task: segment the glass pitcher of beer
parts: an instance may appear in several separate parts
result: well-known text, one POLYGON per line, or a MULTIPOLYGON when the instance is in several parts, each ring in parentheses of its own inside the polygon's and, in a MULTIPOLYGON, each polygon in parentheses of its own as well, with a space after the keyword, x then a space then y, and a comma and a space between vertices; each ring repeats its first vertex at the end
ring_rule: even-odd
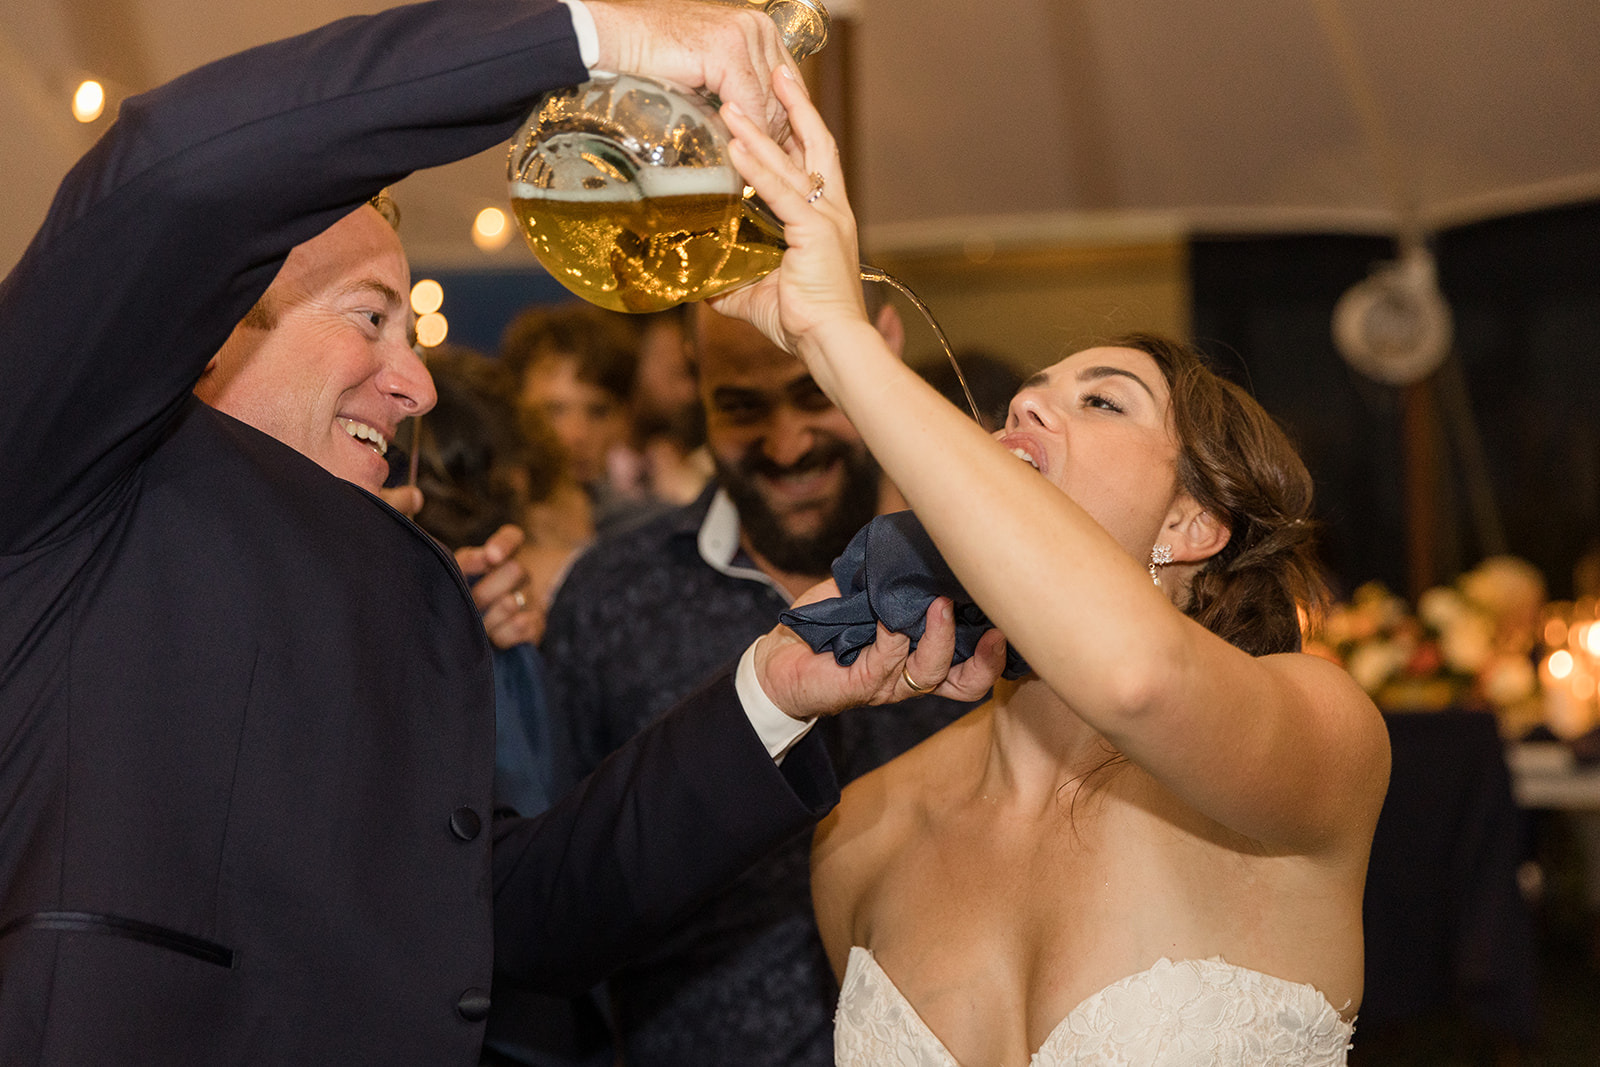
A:
MULTIPOLYGON (((508 174, 513 211, 525 239, 551 276, 585 300, 621 312, 651 312, 702 299, 758 279, 778 266, 784 247, 781 223, 742 180, 726 154, 731 136, 717 113, 717 102, 696 90, 635 74, 594 72, 589 82, 545 94, 512 143, 508 174)), ((820 49, 826 41, 829 15, 820 0, 769 0, 761 7, 777 24, 785 44, 797 60, 820 49)), ((745 0, 713 0, 747 7, 745 0)))

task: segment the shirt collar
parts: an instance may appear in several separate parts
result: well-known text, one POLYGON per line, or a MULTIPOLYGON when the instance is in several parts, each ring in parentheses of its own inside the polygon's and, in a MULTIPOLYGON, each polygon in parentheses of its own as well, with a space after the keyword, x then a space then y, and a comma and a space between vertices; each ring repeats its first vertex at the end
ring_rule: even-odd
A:
POLYGON ((741 529, 736 506, 723 489, 718 487, 698 531, 697 545, 701 558, 716 571, 732 577, 761 582, 776 591, 786 603, 792 603, 792 598, 785 589, 757 567, 740 546, 741 529))

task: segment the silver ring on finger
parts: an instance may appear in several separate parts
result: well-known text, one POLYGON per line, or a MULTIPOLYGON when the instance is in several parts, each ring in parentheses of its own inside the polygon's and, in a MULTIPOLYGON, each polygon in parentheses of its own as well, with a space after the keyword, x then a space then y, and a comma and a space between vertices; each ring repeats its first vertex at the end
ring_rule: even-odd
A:
POLYGON ((527 603, 526 597, 522 591, 519 589, 513 591, 512 598, 518 609, 522 610, 526 609, 527 603))
POLYGON ((810 172, 808 176, 810 181, 810 189, 804 200, 808 204, 813 204, 822 197, 824 191, 825 179, 820 173, 810 172))
POLYGON ((902 678, 904 682, 914 693, 921 694, 926 694, 932 692, 937 686, 937 684, 921 685, 909 675, 908 665, 902 667, 902 678))

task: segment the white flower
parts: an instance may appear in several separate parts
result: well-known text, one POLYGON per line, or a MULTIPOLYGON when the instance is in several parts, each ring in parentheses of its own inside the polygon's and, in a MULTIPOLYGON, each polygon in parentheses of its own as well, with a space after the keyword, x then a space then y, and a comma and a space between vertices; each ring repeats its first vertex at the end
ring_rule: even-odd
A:
POLYGON ((1449 587, 1434 587, 1423 593, 1418 603, 1418 615, 1421 620, 1438 632, 1444 632, 1464 613, 1471 609, 1460 593, 1449 587))
POLYGON ((1447 664, 1454 670, 1464 674, 1475 675, 1485 666, 1493 652, 1494 626, 1491 620, 1476 611, 1468 611, 1459 616, 1440 636, 1440 650, 1447 664))
POLYGON ((1355 681, 1368 693, 1376 692, 1403 667, 1409 654, 1397 641, 1375 641, 1359 646, 1351 652, 1346 668, 1355 681))
POLYGON ((1537 675, 1533 665, 1526 656, 1511 654, 1499 654, 1492 658, 1481 675, 1481 683, 1485 697, 1494 705, 1503 706, 1517 702, 1533 695, 1537 685, 1537 675))
POLYGON ((1536 610, 1544 602, 1545 588, 1542 574, 1531 564, 1515 556, 1501 555, 1486 559, 1458 581, 1465 595, 1497 616, 1515 612, 1522 613, 1536 610))

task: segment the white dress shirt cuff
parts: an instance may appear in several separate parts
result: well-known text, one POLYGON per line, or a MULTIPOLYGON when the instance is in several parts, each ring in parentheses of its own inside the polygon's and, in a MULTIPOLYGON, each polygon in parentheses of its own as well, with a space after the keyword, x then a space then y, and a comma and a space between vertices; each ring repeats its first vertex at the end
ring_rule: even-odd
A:
POLYGON ((582 61, 586 67, 592 71, 598 63, 600 51, 597 28, 592 14, 582 0, 560 0, 569 10, 582 61))
POLYGON ((754 654, 759 638, 746 649, 739 662, 735 677, 735 688, 744 710, 757 734, 774 760, 780 764, 789 750, 808 733, 815 722, 815 718, 802 721, 791 717, 775 705, 762 688, 756 674, 754 663, 754 654))

